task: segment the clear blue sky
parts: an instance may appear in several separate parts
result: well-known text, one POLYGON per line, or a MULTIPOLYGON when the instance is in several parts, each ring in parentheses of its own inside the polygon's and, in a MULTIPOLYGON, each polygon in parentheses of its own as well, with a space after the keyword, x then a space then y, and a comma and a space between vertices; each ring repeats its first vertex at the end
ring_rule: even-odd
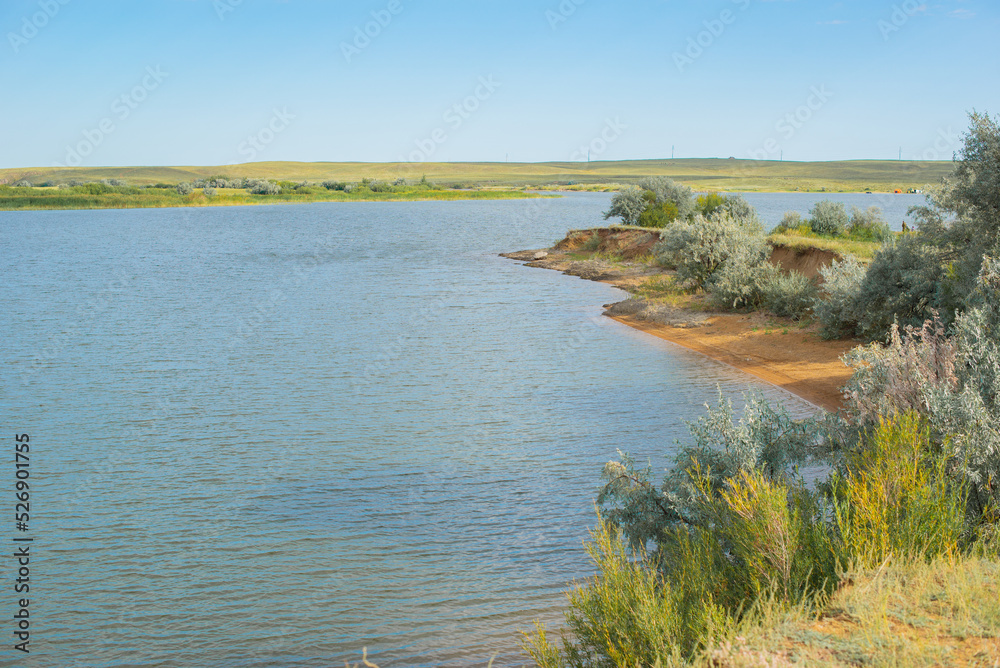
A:
POLYGON ((593 159, 634 159, 676 157, 747 157, 813 160, 896 158, 950 158, 972 108, 1000 115, 1000 3, 990 0, 893 1, 715 0, 706 2, 575 0, 366 0, 358 2, 291 0, 4 0, 0 5, 0 77, 0 167, 46 166, 77 161, 85 165, 210 165, 262 160, 339 161, 357 160, 534 161, 586 159, 581 147, 590 147, 593 159), (366 27, 375 37, 355 39, 366 27))

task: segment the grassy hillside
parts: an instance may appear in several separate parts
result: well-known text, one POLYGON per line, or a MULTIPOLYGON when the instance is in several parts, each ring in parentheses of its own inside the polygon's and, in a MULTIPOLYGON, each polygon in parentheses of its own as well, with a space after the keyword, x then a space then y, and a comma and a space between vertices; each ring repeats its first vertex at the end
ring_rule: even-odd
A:
POLYGON ((679 159, 622 161, 526 163, 336 163, 264 162, 219 166, 137 167, 25 168, 0 170, 0 183, 13 183, 24 178, 36 184, 45 182, 96 181, 107 178, 123 178, 133 185, 182 182, 218 175, 316 182, 326 180, 359 181, 363 178, 419 180, 424 174, 433 182, 446 185, 504 186, 599 185, 630 183, 647 174, 668 176, 700 190, 785 191, 888 191, 923 187, 936 182, 953 171, 953 163, 946 161, 877 161, 789 162, 722 159, 679 159))

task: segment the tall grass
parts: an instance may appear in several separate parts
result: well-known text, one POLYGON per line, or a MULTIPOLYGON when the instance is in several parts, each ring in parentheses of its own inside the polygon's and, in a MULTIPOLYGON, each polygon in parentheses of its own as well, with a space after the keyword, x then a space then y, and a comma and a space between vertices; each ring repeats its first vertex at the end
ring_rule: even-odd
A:
POLYGON ((932 446, 929 428, 919 415, 912 412, 883 420, 848 453, 838 471, 816 492, 799 481, 752 467, 739 468, 720 485, 711 470, 692 460, 687 470, 698 522, 682 522, 659 533, 655 558, 640 544, 629 554, 620 528, 600 519, 587 548, 598 574, 570 593, 565 632, 558 646, 542 626, 525 636, 524 649, 543 668, 676 665, 702 660, 739 630, 761 622, 760 616, 807 610, 823 604, 854 571, 875 569, 890 562, 910 563, 962 558, 970 546, 965 537, 965 490, 949 472, 949 460, 932 446))

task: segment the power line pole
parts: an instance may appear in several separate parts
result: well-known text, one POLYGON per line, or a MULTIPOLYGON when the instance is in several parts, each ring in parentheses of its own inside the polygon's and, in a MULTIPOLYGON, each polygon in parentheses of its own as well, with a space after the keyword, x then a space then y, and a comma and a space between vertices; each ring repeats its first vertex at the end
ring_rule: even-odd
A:
POLYGON ((672 161, 674 158, 675 148, 676 147, 672 145, 671 158, 672 161))

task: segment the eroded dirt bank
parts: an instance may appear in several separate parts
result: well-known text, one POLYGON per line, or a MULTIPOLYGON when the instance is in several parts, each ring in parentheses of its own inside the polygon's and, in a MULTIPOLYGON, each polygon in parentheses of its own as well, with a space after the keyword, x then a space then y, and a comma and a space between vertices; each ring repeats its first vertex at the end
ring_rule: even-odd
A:
MULTIPOLYGON (((838 410, 842 405, 841 389, 852 372, 839 358, 856 344, 851 341, 825 341, 818 336, 815 325, 807 325, 761 313, 738 314, 713 311, 702 296, 672 294, 664 288, 673 274, 649 262, 651 249, 660 238, 656 231, 602 228, 593 230, 574 231, 550 249, 504 253, 504 257, 524 262, 527 266, 557 270, 567 274, 610 284, 630 292, 633 298, 606 307, 605 315, 627 325, 733 366, 784 389, 827 410, 838 410)), ((805 252, 777 247, 771 258, 776 265, 813 276, 836 256, 825 251, 805 252)))

